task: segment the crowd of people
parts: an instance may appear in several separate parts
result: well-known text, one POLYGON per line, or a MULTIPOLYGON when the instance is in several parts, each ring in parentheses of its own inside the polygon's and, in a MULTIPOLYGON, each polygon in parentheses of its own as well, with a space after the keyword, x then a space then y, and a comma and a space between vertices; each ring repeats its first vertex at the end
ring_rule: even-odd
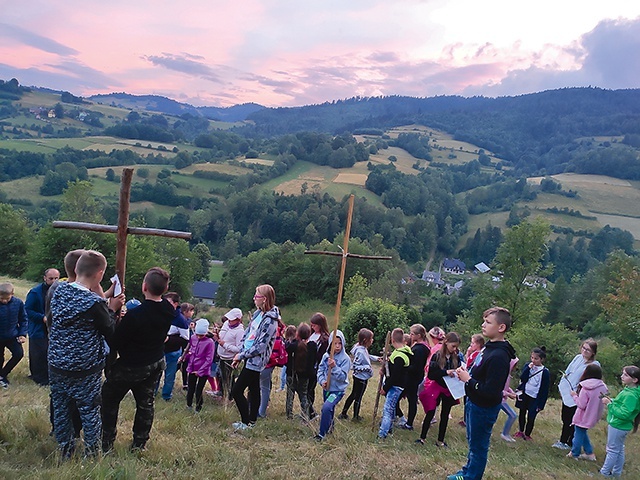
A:
MULTIPOLYGON (((256 308, 245 329, 242 310, 234 307, 213 325, 206 318, 194 319, 195 307, 168 290, 170 278, 167 271, 154 266, 145 275, 142 287, 143 300, 125 302, 124 294, 100 288, 107 265, 104 255, 92 250, 73 250, 64 259, 67 281, 59 281, 60 273, 52 268, 44 272, 43 282, 30 290, 25 303, 15 297, 11 283, 0 284, 0 387, 9 388, 9 375, 24 355, 23 346, 28 336, 30 377, 37 385, 49 386, 52 431, 63 459, 73 456, 81 431, 86 458, 112 451, 116 437, 120 402, 131 391, 136 403, 131 450, 144 451, 151 434, 156 394, 169 403, 173 400, 176 374, 180 369, 187 408, 200 413, 207 382, 211 387, 210 393, 222 402, 235 403, 240 419, 231 426, 238 431, 250 429, 268 415, 274 368, 281 367, 282 388, 286 389, 285 416, 308 423, 320 415, 316 438, 320 443, 334 430, 336 408, 353 384, 337 419, 362 421, 362 399, 374 372, 372 362, 381 362, 379 395, 385 396, 377 437, 383 442, 395 428, 413 431, 419 403, 425 414, 416 444, 425 445, 431 425, 438 422, 436 445, 444 449, 451 410, 462 402, 469 453, 466 464, 448 480, 482 479, 487 462, 491 433, 501 410, 507 415, 499 437, 506 442, 531 441, 537 414, 544 409, 550 390, 550 372, 544 365, 547 353, 544 347, 534 348, 522 369, 516 389, 511 389, 511 378, 520 359, 505 337, 514 322, 506 309, 494 306, 483 313, 482 333, 471 336, 469 348, 462 354, 462 338, 455 332, 445 332, 437 326, 428 331, 420 324, 412 325, 407 334, 399 327, 390 332, 391 353, 376 357, 368 352, 374 341, 374 332, 363 327, 348 355, 348 343, 340 329, 330 332, 325 315, 316 312, 307 322, 288 326, 284 323, 271 285, 258 285, 253 300, 256 308), (322 392, 320 412, 315 411, 317 384, 322 392), (301 412, 294 416, 296 396, 301 412), (511 428, 518 419, 518 428, 512 437, 511 428), (5 364, 4 350, 12 355, 5 364)), ((562 431, 553 448, 568 450, 567 458, 596 461, 589 434, 607 407, 608 434, 605 460, 600 471, 603 476, 620 477, 624 463, 624 445, 627 432, 637 430, 640 419, 640 367, 626 366, 620 378, 624 388, 616 398, 610 398, 597 357, 597 343, 589 338, 563 373, 558 386, 562 399, 562 431)))

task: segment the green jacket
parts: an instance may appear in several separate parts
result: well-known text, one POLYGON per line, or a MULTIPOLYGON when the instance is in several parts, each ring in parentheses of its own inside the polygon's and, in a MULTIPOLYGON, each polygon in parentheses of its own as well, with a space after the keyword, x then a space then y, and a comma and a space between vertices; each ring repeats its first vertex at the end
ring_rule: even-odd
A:
POLYGON ((640 413, 640 387, 625 387, 619 395, 614 398, 608 406, 607 421, 613 427, 623 431, 629 431, 633 429, 634 420, 640 413))

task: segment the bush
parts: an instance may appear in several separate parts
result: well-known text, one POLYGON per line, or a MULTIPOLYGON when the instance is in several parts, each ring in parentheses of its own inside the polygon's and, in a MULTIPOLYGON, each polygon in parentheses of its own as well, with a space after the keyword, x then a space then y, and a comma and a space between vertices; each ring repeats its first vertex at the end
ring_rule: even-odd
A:
POLYGON ((407 312, 404 307, 399 307, 389 302, 378 299, 367 298, 349 306, 345 312, 344 319, 340 326, 345 336, 345 339, 348 345, 347 351, 349 351, 351 345, 357 343, 357 337, 358 333, 361 328, 367 328, 373 331, 374 335, 374 341, 370 351, 375 354, 383 350, 387 332, 399 327, 408 333, 409 325, 409 320, 407 312))

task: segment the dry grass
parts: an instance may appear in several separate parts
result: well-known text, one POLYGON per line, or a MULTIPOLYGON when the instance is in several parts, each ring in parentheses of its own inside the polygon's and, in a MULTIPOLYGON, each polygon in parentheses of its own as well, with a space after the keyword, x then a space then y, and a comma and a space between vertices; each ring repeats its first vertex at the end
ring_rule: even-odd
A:
MULTIPOLYGON (((463 428, 457 424, 462 415, 462 406, 454 407, 447 434, 448 450, 442 450, 434 445, 436 428, 430 429, 425 446, 416 445, 417 432, 397 431, 386 442, 377 442, 371 428, 375 381, 370 382, 361 410, 366 422, 337 421, 335 433, 319 444, 312 440, 318 421, 308 425, 284 418, 284 393, 273 391, 267 419, 260 420, 254 430, 236 434, 229 424, 239 419, 234 405, 226 407, 207 396, 202 414, 195 415, 186 411, 183 392, 176 390, 172 403, 159 401, 156 406, 156 418, 147 451, 139 455, 128 453, 133 414, 133 399, 128 395, 122 403, 118 437, 114 453, 99 460, 83 461, 78 458, 60 465, 57 459, 55 441, 49 436, 48 405, 48 389, 33 385, 26 377, 27 365, 26 359, 16 368, 10 389, 0 391, 0 479, 38 478, 75 479, 132 479, 155 478, 188 479, 197 478, 234 479, 240 478, 267 479, 312 478, 317 479, 352 478, 375 479, 401 478, 434 479, 456 471, 466 460, 467 448, 463 428)), ((553 399, 538 419, 533 435, 535 441, 506 444, 497 436, 505 418, 501 415, 493 435, 486 479, 570 479, 596 476, 599 464, 578 462, 564 458, 565 453, 549 447, 557 438, 560 428, 560 403, 553 399)), ((601 423, 590 433, 599 461, 604 458, 605 424, 601 423)), ((640 478, 640 463, 634 455, 627 455, 625 478, 640 478)), ((638 451, 640 435, 630 435, 627 442, 628 452, 638 451)), ((418 428, 423 416, 420 412, 416 424, 418 428)), ((274 385, 279 382, 276 370, 274 385)))

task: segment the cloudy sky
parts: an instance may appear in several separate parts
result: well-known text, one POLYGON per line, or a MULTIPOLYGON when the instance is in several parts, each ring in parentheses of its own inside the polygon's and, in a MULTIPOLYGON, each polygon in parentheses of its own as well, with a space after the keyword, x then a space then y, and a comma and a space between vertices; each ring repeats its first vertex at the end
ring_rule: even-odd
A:
POLYGON ((589 85, 612 89, 640 87, 640 1, 636 0, 383 0, 192 0, 180 3, 174 0, 68 0, 56 2, 49 0, 0 0, 0 79, 17 78, 21 84, 43 86, 85 96, 98 93, 159 94, 196 105, 228 106, 251 101, 268 106, 295 106, 357 96, 401 95, 428 96, 448 94, 500 96, 527 93, 553 88, 589 85))

